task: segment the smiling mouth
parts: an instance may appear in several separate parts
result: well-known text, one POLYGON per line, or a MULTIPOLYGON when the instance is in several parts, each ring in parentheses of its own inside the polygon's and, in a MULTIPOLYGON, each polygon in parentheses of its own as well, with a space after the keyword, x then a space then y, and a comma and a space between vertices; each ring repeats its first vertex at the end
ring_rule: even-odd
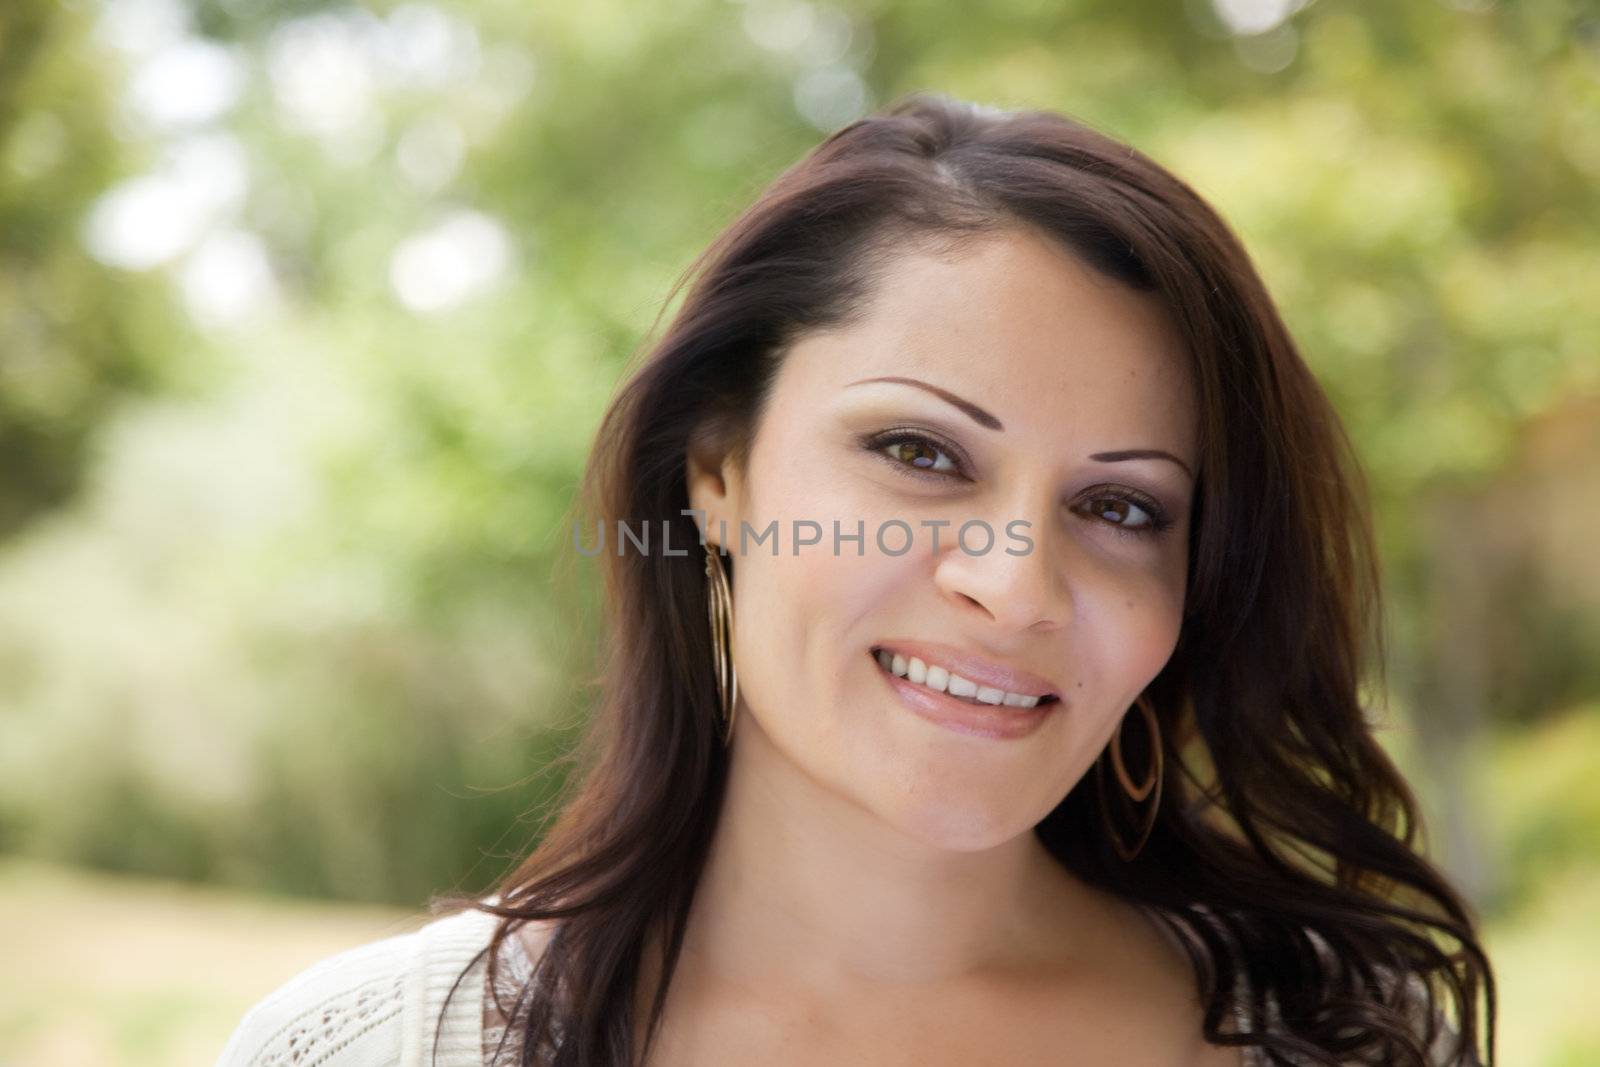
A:
POLYGON ((972 682, 935 665, 925 665, 919 660, 910 661, 905 673, 896 672, 887 653, 883 649, 871 648, 868 655, 878 669, 891 676, 962 702, 977 706, 1002 706, 1017 710, 1046 707, 1060 700, 1054 693, 1036 697, 1009 693, 972 682))

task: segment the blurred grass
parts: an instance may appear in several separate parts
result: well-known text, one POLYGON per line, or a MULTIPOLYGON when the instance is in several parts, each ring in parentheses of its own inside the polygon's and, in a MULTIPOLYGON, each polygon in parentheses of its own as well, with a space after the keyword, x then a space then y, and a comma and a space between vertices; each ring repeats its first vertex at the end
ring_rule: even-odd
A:
POLYGON ((1491 743, 1483 766, 1484 810, 1503 880, 1490 912, 1487 942, 1499 976, 1503 1031, 1500 1044, 1508 1064, 1531 1064, 1540 1067, 1593 1067, 1600 1062, 1600 1015, 1595 1009, 1600 981, 1600 705, 1582 705, 1491 743))
MULTIPOLYGON (((1487 926, 1486 940, 1499 985, 1501 1028, 1498 1045, 1506 1067, 1593 1067, 1600 1062, 1600 1017, 1594 1009, 1600 981, 1600 864, 1569 870, 1544 882, 1527 906, 1487 926)), ((1600 754, 1591 753, 1591 761, 1600 763, 1600 754)))
MULTIPOLYGON (((210 1065, 246 1008, 314 961, 346 948, 412 929, 427 920, 421 911, 289 900, 139 877, 93 873, 15 857, 0 857, 0 945, 5 945, 6 965, 0 972, 0 1063, 8 1067, 210 1065)), ((1594 1010, 1594 990, 1600 987, 1600 854, 1589 809, 1600 786, 1600 707, 1586 705, 1494 746, 1484 768, 1493 819, 1487 827, 1499 855, 1515 857, 1519 881, 1486 916, 1486 941, 1500 983, 1500 1062, 1508 1067, 1591 1067, 1600 1062, 1600 1017, 1594 1010)))
POLYGON ((210 1067, 242 1014, 256 1001, 316 960, 356 945, 413 929, 427 920, 423 912, 287 900, 147 878, 89 872, 6 855, 0 863, 0 1064, 10 1067, 210 1067))

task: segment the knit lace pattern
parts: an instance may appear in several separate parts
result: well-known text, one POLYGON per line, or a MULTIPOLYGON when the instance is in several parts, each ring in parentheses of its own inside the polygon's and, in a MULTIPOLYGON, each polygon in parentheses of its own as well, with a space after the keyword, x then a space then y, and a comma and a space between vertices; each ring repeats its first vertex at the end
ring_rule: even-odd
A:
POLYGON ((285 1025, 272 1036, 255 1063, 264 1067, 314 1067, 327 1061, 356 1040, 399 1016, 403 1006, 403 974, 373 979, 330 1000, 312 1015, 300 1017, 285 1025))

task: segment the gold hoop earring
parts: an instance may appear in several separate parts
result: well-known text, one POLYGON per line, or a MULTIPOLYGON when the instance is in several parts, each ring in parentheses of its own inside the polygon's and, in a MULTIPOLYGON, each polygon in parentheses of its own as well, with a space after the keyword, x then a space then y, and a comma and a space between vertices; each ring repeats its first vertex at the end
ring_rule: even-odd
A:
POLYGON ((731 745, 734 715, 737 709, 738 683, 731 652, 732 624, 732 602, 731 587, 718 555, 720 550, 706 543, 706 572, 708 579, 708 610, 713 652, 713 663, 722 722, 724 726, 724 745, 731 745))
POLYGON ((1150 803, 1140 819, 1141 826, 1137 843, 1130 849, 1117 831, 1110 816, 1108 799, 1104 783, 1104 748, 1096 760, 1095 767, 1102 819, 1109 837, 1119 856, 1125 861, 1132 861, 1142 849, 1153 828, 1160 801, 1164 762, 1159 721, 1148 698, 1142 695, 1133 705, 1140 709, 1145 718, 1151 746, 1150 769, 1147 780, 1139 784, 1134 783, 1123 759, 1120 737, 1126 715, 1121 720, 1107 747, 1111 752, 1115 772, 1131 808, 1150 797, 1150 803))

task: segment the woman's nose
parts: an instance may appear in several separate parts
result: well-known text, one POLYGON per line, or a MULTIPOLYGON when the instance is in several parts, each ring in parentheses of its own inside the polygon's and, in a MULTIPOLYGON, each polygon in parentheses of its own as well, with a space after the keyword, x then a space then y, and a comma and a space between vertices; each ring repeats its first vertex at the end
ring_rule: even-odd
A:
POLYGON ((1005 631, 1046 630, 1062 627, 1070 616, 1070 591, 1045 542, 1051 533, 1034 518, 1011 518, 995 524, 992 520, 969 521, 966 536, 954 538, 950 545, 941 545, 934 579, 943 592, 970 610, 980 610, 1005 631), (984 531, 983 525, 990 527, 992 538, 984 531))

